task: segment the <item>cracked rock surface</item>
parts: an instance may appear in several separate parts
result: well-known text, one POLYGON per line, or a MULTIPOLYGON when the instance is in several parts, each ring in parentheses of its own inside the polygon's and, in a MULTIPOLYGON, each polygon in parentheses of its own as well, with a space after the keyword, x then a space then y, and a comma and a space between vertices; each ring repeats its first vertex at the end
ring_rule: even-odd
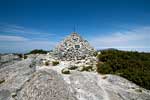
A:
POLYGON ((33 59, 29 58, 31 59, 27 59, 14 64, 0 69, 0 100, 77 100, 75 96, 71 93, 68 87, 66 82, 63 79, 60 74, 59 75, 56 71, 50 70, 40 70, 36 71, 36 67, 34 63, 35 63, 35 59, 31 58, 33 59))

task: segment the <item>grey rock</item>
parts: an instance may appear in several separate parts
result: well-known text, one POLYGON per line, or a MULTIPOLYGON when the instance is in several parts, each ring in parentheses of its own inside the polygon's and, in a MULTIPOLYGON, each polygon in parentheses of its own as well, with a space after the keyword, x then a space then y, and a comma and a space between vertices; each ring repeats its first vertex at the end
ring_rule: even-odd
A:
POLYGON ((0 69, 0 80, 5 80, 4 82, 0 84, 0 91, 5 90, 9 90, 10 93, 16 93, 21 90, 24 83, 30 79, 32 74, 36 71, 35 66, 31 65, 33 64, 33 59, 27 59, 16 63, 12 65, 10 65, 0 69))
POLYGON ((9 65, 13 64, 21 60, 21 59, 18 55, 10 54, 3 54, 5 55, 0 55, 0 68, 2 68, 9 65))
POLYGON ((0 100, 9 100, 10 96, 10 91, 8 90, 1 90, 0 93, 0 100))
POLYGON ((71 84, 70 82, 71 87, 73 87, 76 94, 76 96, 78 99, 79 100, 83 100, 81 99, 86 100, 105 100, 104 95, 105 95, 102 88, 99 86, 98 85, 97 81, 96 76, 87 74, 84 72, 84 74, 79 72, 80 73, 75 73, 73 74, 69 77, 70 79, 71 84))
POLYGON ((20 92, 18 96, 18 100, 77 100, 70 91, 67 85, 62 78, 58 73, 52 70, 49 70, 45 71, 39 71, 33 74, 32 79, 24 85, 24 87, 20 92))
POLYGON ((74 92, 74 93, 78 99, 79 100, 150 100, 150 92, 142 88, 139 89, 142 89, 142 92, 138 92, 131 88, 131 87, 138 88, 140 87, 131 82, 121 77, 113 75, 107 75, 107 78, 103 79, 102 77, 101 79, 101 75, 95 73, 87 72, 75 72, 77 73, 72 73, 67 80, 70 84, 70 86, 74 92))

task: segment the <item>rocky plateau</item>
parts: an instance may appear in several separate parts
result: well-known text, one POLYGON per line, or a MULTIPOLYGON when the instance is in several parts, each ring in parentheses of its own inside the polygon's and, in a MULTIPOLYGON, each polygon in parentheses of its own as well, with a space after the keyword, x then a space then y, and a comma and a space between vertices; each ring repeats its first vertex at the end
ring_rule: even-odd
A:
POLYGON ((31 55, 26 59, 22 60, 6 66, 0 69, 0 100, 150 100, 150 91, 142 88, 131 82, 121 77, 113 75, 102 75, 97 73, 93 70, 86 71, 77 69, 80 67, 74 68, 76 67, 72 67, 73 65, 80 66, 80 62, 82 64, 88 65, 87 64, 86 60, 81 62, 81 61, 77 62, 69 61, 61 61, 49 56, 49 55, 31 55), (65 67, 71 73, 67 74, 63 74, 62 71, 65 67), (59 61, 59 64, 55 65, 50 64, 55 61, 59 61), (45 61, 49 61, 49 65, 44 65, 45 61))

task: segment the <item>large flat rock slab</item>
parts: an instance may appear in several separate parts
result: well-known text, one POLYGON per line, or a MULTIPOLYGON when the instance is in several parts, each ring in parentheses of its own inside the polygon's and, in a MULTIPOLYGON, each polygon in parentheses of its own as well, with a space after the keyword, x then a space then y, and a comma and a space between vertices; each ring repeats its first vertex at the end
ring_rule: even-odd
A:
POLYGON ((18 99, 19 100, 77 100, 74 95, 73 95, 69 89, 69 88, 61 76, 62 75, 59 75, 56 71, 50 70, 46 70, 48 71, 39 71, 33 74, 33 76, 31 80, 24 85, 23 89, 19 92, 18 99))

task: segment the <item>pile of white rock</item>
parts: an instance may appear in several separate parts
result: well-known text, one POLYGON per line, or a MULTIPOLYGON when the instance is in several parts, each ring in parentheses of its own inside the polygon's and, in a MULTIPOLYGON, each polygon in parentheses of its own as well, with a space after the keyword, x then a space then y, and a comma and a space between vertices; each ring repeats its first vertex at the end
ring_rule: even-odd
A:
POLYGON ((57 57, 62 60, 68 60, 66 61, 75 60, 79 60, 84 59, 88 57, 92 56, 95 51, 94 48, 91 47, 87 40, 85 40, 80 36, 78 36, 80 35, 76 33, 72 33, 72 34, 64 39, 54 50, 54 55, 57 57))

